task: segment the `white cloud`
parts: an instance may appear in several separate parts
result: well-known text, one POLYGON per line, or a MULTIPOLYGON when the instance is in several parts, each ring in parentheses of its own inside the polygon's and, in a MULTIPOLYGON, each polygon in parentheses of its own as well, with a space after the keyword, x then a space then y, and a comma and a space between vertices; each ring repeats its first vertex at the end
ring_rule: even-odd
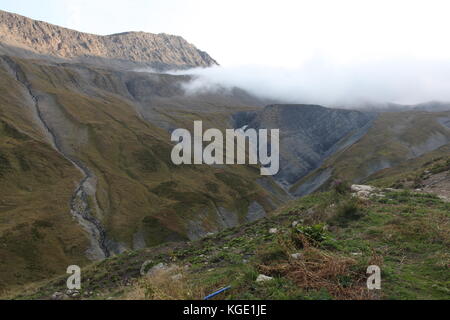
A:
POLYGON ((299 103, 313 103, 334 106, 356 105, 367 102, 391 102, 407 104, 414 104, 433 100, 450 101, 450 63, 443 61, 437 61, 410 59, 390 59, 355 64, 345 63, 338 64, 324 58, 311 60, 297 68, 259 66, 219 67, 172 72, 178 74, 194 74, 196 79, 185 86, 186 92, 191 93, 201 91, 216 90, 221 87, 230 88, 236 86, 247 90, 256 95, 274 99, 282 102, 299 103))

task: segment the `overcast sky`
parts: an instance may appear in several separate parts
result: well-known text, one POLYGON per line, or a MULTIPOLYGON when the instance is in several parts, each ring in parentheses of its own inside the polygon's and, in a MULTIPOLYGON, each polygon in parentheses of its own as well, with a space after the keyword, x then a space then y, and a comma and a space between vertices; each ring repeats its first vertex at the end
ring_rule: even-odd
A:
POLYGON ((259 94, 264 93, 273 98, 283 97, 293 102, 309 102, 337 105, 354 101, 417 103, 432 100, 450 101, 450 1, 354 0, 309 0, 128 0, 0 0, 1 9, 81 31, 103 35, 128 31, 140 31, 181 35, 187 40, 208 53, 221 64, 222 68, 194 71, 202 78, 193 87, 211 87, 211 83, 230 86, 236 85, 259 94))

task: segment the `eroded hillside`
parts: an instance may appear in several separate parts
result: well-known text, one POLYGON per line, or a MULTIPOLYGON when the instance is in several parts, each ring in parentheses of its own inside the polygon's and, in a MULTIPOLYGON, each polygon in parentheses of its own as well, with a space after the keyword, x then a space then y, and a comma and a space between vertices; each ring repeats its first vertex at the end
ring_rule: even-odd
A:
POLYGON ((305 189, 311 192, 322 187, 327 187, 332 181, 337 179, 358 182, 364 181, 379 171, 388 168, 392 168, 403 165, 407 169, 414 159, 429 158, 438 155, 447 155, 450 141, 450 127, 448 123, 450 116, 450 111, 435 112, 417 111, 406 111, 404 112, 392 112, 380 113, 366 133, 361 139, 337 152, 324 162, 322 166, 300 180, 291 188, 291 192, 305 189))
POLYGON ((252 97, 239 93, 214 94, 208 97, 195 96, 182 100, 184 94, 177 89, 185 77, 112 71, 95 67, 88 68, 70 64, 54 64, 3 56, 0 63, 3 94, 0 98, 2 129, 2 219, 2 266, 1 279, 5 286, 42 279, 62 271, 71 262, 83 265, 90 259, 100 259, 126 250, 152 246, 169 241, 192 240, 220 230, 266 216, 289 196, 269 178, 261 178, 257 166, 174 166, 170 160, 171 144, 168 128, 179 127, 190 128, 194 120, 203 119, 205 127, 232 128, 231 114, 238 111, 256 109, 245 105, 252 97), (143 80, 148 94, 143 98, 138 83, 143 80), (49 177, 29 179, 45 173, 49 177), (33 214, 28 213, 27 207, 33 208, 33 214), (272 186, 269 191, 261 186, 272 186))

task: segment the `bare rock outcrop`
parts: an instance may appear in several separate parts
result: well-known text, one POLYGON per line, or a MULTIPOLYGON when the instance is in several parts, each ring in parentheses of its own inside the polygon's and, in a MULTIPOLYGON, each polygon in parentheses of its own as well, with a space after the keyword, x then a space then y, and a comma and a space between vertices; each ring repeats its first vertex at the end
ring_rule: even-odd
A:
POLYGON ((171 68, 207 67, 218 64, 207 53, 199 50, 181 37, 165 34, 154 34, 142 32, 131 32, 102 36, 75 31, 40 21, 33 20, 19 15, 0 10, 0 43, 10 47, 23 49, 37 54, 84 62, 98 62, 103 59, 116 60, 116 64, 123 61, 163 68, 171 68))

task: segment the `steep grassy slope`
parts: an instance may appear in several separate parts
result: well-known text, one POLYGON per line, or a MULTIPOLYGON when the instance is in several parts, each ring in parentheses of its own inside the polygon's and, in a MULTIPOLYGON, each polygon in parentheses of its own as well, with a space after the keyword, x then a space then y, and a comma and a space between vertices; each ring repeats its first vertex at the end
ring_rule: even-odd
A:
POLYGON ((0 72, 0 240, 0 291, 14 284, 21 284, 44 279, 50 276, 64 271, 68 264, 76 262, 82 264, 88 263, 85 254, 88 243, 81 228, 72 219, 69 213, 68 204, 76 184, 80 177, 80 173, 45 141, 43 132, 32 120, 34 116, 24 93, 5 70, 1 67, 0 72))
MULTIPOLYGON (((8 286, 44 278, 63 271, 68 264, 86 264, 85 252, 88 245, 85 231, 71 218, 69 204, 81 175, 69 161, 74 161, 90 171, 88 202, 93 214, 106 231, 108 249, 114 254, 129 248, 141 248, 166 242, 200 238, 209 233, 252 220, 254 216, 265 216, 280 203, 282 192, 271 194, 261 187, 259 169, 252 166, 174 166, 170 160, 171 145, 169 133, 146 120, 156 117, 164 118, 169 125, 191 128, 193 120, 203 119, 205 126, 227 127, 233 112, 249 108, 232 104, 240 98, 220 97, 202 102, 208 105, 205 112, 173 105, 166 115, 158 112, 154 104, 139 101, 130 93, 126 83, 133 75, 93 68, 88 69, 71 65, 54 65, 15 58, 3 58, 1 62, 1 109, 2 132, 1 163, 3 196, 2 223, 0 236, 6 245, 1 248, 2 252, 0 280, 8 286), (49 241, 22 242, 17 239, 27 239, 36 233, 30 231, 35 219, 44 221, 42 225, 53 225, 45 230, 49 241), (27 269, 28 263, 36 263, 33 259, 39 259, 39 269, 27 269), (53 149, 48 132, 52 133, 60 154, 53 149), (46 253, 31 248, 46 246, 46 253), (23 244, 28 248, 14 248, 23 244), (66 240, 76 238, 72 244, 66 240)), ((189 105, 198 105, 201 99, 193 97, 189 105)), ((167 77, 173 82, 179 81, 178 77, 167 77)), ((149 82, 149 91, 156 86, 149 82)), ((156 104, 161 108, 168 105, 156 104)))
POLYGON ((450 200, 449 194, 450 190, 448 186, 450 182, 450 156, 450 146, 446 145, 433 152, 412 160, 406 162, 398 166, 380 171, 367 178, 373 185, 400 188, 414 189, 429 192, 433 192, 445 200, 450 200))
MULTIPOLYGON (((448 248, 450 244, 450 205, 429 194, 413 193, 399 190, 384 192, 384 197, 376 197, 366 200, 358 200, 347 194, 334 191, 314 194, 292 202, 277 211, 276 216, 237 228, 230 229, 202 240, 188 243, 171 244, 140 251, 130 251, 83 269, 83 280, 81 296, 77 298, 92 299, 114 298, 119 299, 198 299, 210 292, 230 284, 232 289, 221 295, 219 299, 448 299, 450 291, 449 264, 448 248), (382 271, 382 290, 369 292, 366 287, 367 267, 374 264, 380 266, 382 271), (162 262, 169 266, 168 271, 152 275, 140 277, 140 268, 148 260, 145 271, 162 262), (259 273, 274 277, 271 281, 260 283, 255 281, 259 273), (272 228, 277 228, 277 233, 268 232, 272 228)), ((51 298, 55 292, 65 292, 65 275, 46 283, 10 294, 18 298, 51 298)))

